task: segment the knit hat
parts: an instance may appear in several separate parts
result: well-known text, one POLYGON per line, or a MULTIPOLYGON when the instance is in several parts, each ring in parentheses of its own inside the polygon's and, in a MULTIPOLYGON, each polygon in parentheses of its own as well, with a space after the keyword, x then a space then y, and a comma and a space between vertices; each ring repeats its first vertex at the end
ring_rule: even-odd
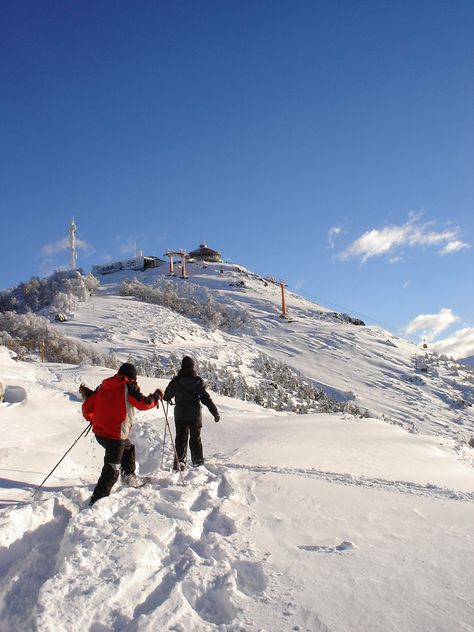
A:
POLYGON ((133 381, 136 381, 137 377, 137 371, 134 365, 130 363, 126 363, 122 364, 118 371, 118 374, 122 375, 128 378, 133 381))
POLYGON ((184 356, 182 360, 181 367, 182 370, 194 370, 194 361, 191 357, 187 356, 184 356))

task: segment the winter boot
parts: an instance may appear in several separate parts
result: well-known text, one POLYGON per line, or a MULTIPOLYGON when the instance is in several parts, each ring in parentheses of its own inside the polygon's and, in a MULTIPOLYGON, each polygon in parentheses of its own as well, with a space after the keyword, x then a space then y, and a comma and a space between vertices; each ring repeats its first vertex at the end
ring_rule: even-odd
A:
POLYGON ((121 476, 121 481, 123 486, 134 487, 140 487, 144 484, 142 480, 134 474, 125 474, 121 476))

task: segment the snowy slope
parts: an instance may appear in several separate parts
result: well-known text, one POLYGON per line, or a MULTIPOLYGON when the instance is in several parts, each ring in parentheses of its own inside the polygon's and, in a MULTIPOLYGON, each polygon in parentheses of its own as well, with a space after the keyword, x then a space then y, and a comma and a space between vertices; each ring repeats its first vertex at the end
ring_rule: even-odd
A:
MULTIPOLYGON (((288 322, 280 317, 280 288, 235 264, 209 264, 206 268, 196 265, 188 265, 189 280, 172 279, 178 291, 185 286, 209 288, 214 299, 228 305, 249 310, 255 321, 254 328, 230 333, 220 330, 211 332, 203 325, 161 307, 118 296, 120 281, 131 275, 124 272, 102 277, 102 290, 87 304, 81 305, 72 321, 57 325, 63 332, 85 341, 94 341, 101 351, 116 353, 125 360, 130 353, 145 356, 155 353, 165 358, 171 353, 187 353, 253 379, 254 373, 252 365, 258 351, 283 362, 312 380, 313 384, 341 401, 350 401, 373 416, 415 431, 453 436, 463 442, 474 430, 474 373, 456 363, 435 358, 415 345, 376 327, 359 327, 334 317, 331 311, 292 293, 287 293, 286 300, 292 320, 288 322), (430 367, 427 373, 419 370, 427 361, 430 367), (235 287, 242 280, 246 288, 235 287)), ((166 267, 133 274, 142 282, 153 284, 166 277, 166 267)))
MULTIPOLYGON (((153 475, 153 485, 137 490, 116 486, 111 496, 85 509, 101 465, 102 451, 90 436, 79 441, 31 504, 31 493, 83 429, 79 402, 72 397, 80 377, 94 384, 108 372, 103 369, 13 362, 4 351, 0 356, 0 369, 9 401, 1 404, 2 514, 0 525, 1 608, 0 630, 195 630, 199 631, 376 630, 472 630, 474 469, 455 455, 453 439, 411 434, 381 421, 340 415, 294 415, 265 410, 251 403, 215 396, 223 420, 217 425, 205 414, 204 438, 207 466, 186 472, 184 488, 176 475, 160 467, 164 422, 163 411, 142 412, 133 431, 142 473, 153 475)), ((156 386, 156 380, 142 379, 145 392, 156 386)), ((165 466, 170 467, 170 444, 165 445, 165 466)))
MULTIPOLYGON (((317 631, 472 631, 474 568, 474 451, 465 444, 474 420, 468 403, 472 397, 472 374, 446 361, 424 373, 414 371, 417 347, 375 328, 356 327, 333 317, 330 311, 291 294, 287 298, 293 323, 279 319, 279 289, 234 266, 193 268, 187 282, 209 288, 216 300, 249 307, 256 325, 240 332, 213 331, 168 309, 117 296, 117 286, 124 273, 106 278, 100 292, 80 307, 69 322, 56 325, 62 331, 122 358, 189 353, 252 378, 252 363, 259 352, 284 361, 339 398, 369 409, 371 418, 321 414, 298 415, 266 409, 252 403, 212 394, 222 416, 217 425, 205 409, 203 435, 206 466, 184 472, 185 487, 169 469, 173 455, 168 440, 161 468, 164 422, 163 409, 139 413, 133 432, 141 473, 152 476, 152 484, 139 490, 116 486, 111 495, 90 508, 86 506, 102 464, 103 452, 91 435, 80 439, 31 503, 32 493, 85 428, 76 391, 81 381, 95 385, 112 372, 106 368, 16 361, 0 346, 0 379, 5 386, 6 401, 0 404, 1 459, 0 492, 0 630, 56 631, 113 630, 256 632, 317 631), (244 291, 228 284, 245 279, 244 291), (419 433, 407 432, 414 423, 419 433)), ((166 385, 167 379, 139 378, 144 393, 166 385)), ((161 269, 139 275, 151 283, 159 281, 161 269)))
POLYGON ((466 364, 472 366, 474 366, 474 356, 470 356, 461 360, 460 359, 460 363, 466 364))

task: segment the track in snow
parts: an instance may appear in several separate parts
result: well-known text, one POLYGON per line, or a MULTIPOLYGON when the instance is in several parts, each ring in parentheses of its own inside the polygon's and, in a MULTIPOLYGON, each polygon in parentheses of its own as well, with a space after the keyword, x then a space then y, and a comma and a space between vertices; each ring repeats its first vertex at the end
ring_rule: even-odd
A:
POLYGON ((300 476, 347 485, 369 488, 373 488, 409 494, 466 502, 474 502, 474 492, 465 492, 436 486, 432 484, 423 484, 407 481, 396 481, 378 478, 360 477, 350 474, 325 471, 314 468, 286 468, 277 466, 261 465, 250 466, 228 462, 224 462, 225 467, 230 469, 245 470, 257 473, 268 473, 300 476))

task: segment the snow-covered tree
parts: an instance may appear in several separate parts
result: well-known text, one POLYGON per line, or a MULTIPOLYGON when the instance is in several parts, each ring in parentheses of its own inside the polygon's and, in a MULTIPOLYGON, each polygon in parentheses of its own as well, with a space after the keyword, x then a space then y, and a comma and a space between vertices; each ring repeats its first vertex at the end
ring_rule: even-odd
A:
POLYGON ((46 278, 32 277, 29 281, 21 283, 17 287, 0 292, 0 312, 13 311, 18 313, 35 312, 42 310, 61 312, 71 312, 79 302, 87 300, 100 284, 92 274, 85 275, 79 270, 73 271, 59 271, 46 278))
POLYGON ((120 366, 116 356, 109 354, 105 355, 96 352, 93 346, 75 341, 65 336, 51 325, 47 319, 29 312, 24 315, 9 311, 0 314, 0 343, 10 347, 14 346, 15 350, 24 348, 25 343, 35 343, 37 352, 42 346, 44 350, 45 361, 74 364, 88 364, 106 366, 113 368, 120 366))

